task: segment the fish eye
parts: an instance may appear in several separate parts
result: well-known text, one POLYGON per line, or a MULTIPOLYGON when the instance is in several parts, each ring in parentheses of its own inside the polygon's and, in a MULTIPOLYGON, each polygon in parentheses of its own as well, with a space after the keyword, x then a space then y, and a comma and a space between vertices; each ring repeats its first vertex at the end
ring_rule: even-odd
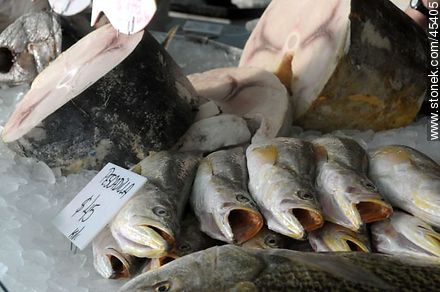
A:
POLYGON ((191 248, 188 244, 184 243, 180 244, 178 247, 179 251, 186 252, 190 250, 191 248))
POLYGON ((313 198, 313 197, 310 193, 303 191, 299 190, 301 191, 297 191, 296 195, 301 199, 305 200, 309 200, 313 198))
POLYGON ((273 247, 277 246, 277 242, 276 238, 275 238, 272 236, 268 236, 265 238, 265 242, 268 246, 273 247))
POLYGON ((168 217, 169 214, 168 214, 167 210, 161 207, 154 207, 153 209, 153 213, 160 217, 168 217))
POLYGON ((242 203, 248 203, 250 200, 246 197, 240 194, 241 195, 237 195, 236 197, 237 201, 241 202, 242 203))
POLYGON ((171 285, 168 281, 164 281, 159 283, 154 286, 154 290, 157 292, 166 292, 170 290, 171 286, 171 285))
POLYGON ((376 191, 376 186, 372 183, 367 181, 363 181, 363 186, 370 190, 375 191, 376 191))

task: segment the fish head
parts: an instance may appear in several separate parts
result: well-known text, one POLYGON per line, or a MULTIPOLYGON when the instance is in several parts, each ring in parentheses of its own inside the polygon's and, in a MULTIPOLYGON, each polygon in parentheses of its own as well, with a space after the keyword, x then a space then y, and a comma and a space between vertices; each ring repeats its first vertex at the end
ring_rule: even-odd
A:
POLYGON ((323 228, 314 232, 309 235, 309 240, 315 251, 320 252, 348 252, 353 251, 364 252, 368 252, 370 251, 367 237, 362 233, 357 233, 342 226, 330 223, 326 223, 323 228))
POLYGON ((132 269, 131 265, 133 264, 129 258, 125 255, 112 248, 106 248, 103 252, 95 256, 94 261, 94 266, 97 271, 106 278, 110 279, 129 278, 131 275, 132 269))
POLYGON ((163 292, 180 291, 223 291, 232 287, 241 286, 241 283, 246 283, 257 277, 259 273, 263 270, 265 265, 263 261, 258 258, 249 250, 234 246, 230 245, 221 248, 215 247, 180 258, 158 269, 140 275, 124 285, 119 291, 122 292, 147 291, 163 292))
POLYGON ((282 235, 272 231, 266 228, 263 228, 255 237, 246 242, 242 244, 243 247, 250 248, 264 249, 279 248, 284 248, 287 242, 286 238, 282 235))
POLYGON ((328 219, 334 223, 342 225, 353 230, 359 230, 364 223, 369 223, 387 218, 392 214, 392 208, 382 197, 376 187, 367 176, 357 171, 336 162, 331 161, 321 165, 318 172, 317 181, 317 188, 320 193, 320 202, 328 219))

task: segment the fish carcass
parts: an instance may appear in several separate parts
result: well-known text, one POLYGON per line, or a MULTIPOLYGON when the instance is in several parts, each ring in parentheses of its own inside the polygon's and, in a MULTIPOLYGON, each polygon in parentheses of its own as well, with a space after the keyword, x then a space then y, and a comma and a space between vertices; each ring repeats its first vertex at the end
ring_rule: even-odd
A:
POLYGON ((247 174, 245 153, 243 148, 240 147, 229 150, 225 150, 212 153, 202 160, 199 166, 194 183, 191 198, 191 204, 196 215, 200 222, 201 230, 213 238, 230 243, 236 243, 240 244, 248 240, 257 234, 263 226, 264 220, 247 189, 248 176, 247 174))
POLYGON ((324 216, 326 220, 350 229, 354 231, 358 231, 364 223, 369 223, 386 219, 392 214, 392 207, 383 198, 376 187, 367 176, 368 164, 368 156, 365 150, 354 140, 347 138, 341 138, 334 136, 327 136, 313 140, 315 151, 317 158, 317 173, 315 183, 324 216))
POLYGON ((146 177, 148 181, 123 207, 111 223, 111 231, 123 252, 139 257, 159 258, 167 255, 173 248, 180 231, 180 222, 183 217, 183 213, 187 204, 195 174, 200 157, 196 154, 162 151, 151 155, 134 167, 133 171, 146 177))
POLYGON ((331 223, 326 223, 321 229, 314 231, 309 234, 309 241, 311 245, 316 252, 336 252, 351 251, 370 252, 371 249, 368 238, 366 234, 366 230, 361 230, 364 232, 357 233, 349 229, 342 226, 331 223))
POLYGON ((4 30, 0 35, 0 85, 14 86, 27 83, 30 84, 39 73, 43 71, 61 52, 62 34, 61 27, 54 13, 47 12, 32 12, 23 15, 4 30))
POLYGON ((299 252, 282 249, 248 249, 230 245, 212 248, 180 258, 157 270, 140 275, 124 285, 119 292, 153 291, 305 291, 431 291, 440 286, 440 266, 437 261, 407 257, 394 257, 386 255, 367 253, 309 253, 299 252))
POLYGON ((388 0, 365 1, 361 0, 273 0, 261 18, 246 45, 239 66, 263 68, 275 73, 291 93, 294 123, 306 128, 328 132, 339 129, 367 129, 380 130, 404 126, 413 120, 421 107, 427 88, 425 72, 428 60, 428 45, 426 33, 402 11, 388 0))
POLYGON ((130 36, 120 34, 110 25, 105 25, 92 32, 62 54, 45 69, 34 81, 30 90, 19 104, 6 125, 2 134, 3 140, 19 153, 25 156, 31 156, 43 161, 51 167, 60 167, 66 172, 73 172, 82 169, 100 169, 106 163, 110 161, 123 167, 129 167, 146 157, 149 151, 168 149, 182 136, 192 123, 194 115, 193 108, 195 93, 192 86, 169 55, 146 30, 130 36))
POLYGON ((410 147, 397 145, 395 146, 386 146, 370 151, 370 164, 369 175, 379 189, 381 193, 392 205, 401 209, 419 218, 433 226, 440 227, 440 166, 424 154, 410 147))
POLYGON ((379 252, 388 254, 414 256, 435 257, 440 258, 440 234, 435 231, 431 226, 421 220, 406 213, 398 211, 394 213, 390 218, 384 221, 372 224, 371 229, 373 247, 379 252))
POLYGON ((252 142, 258 142, 264 140, 273 138, 287 134, 290 129, 292 115, 289 97, 285 88, 274 74, 257 68, 218 68, 206 72, 189 75, 188 77, 201 99, 213 101, 218 107, 220 112, 224 113, 237 115, 247 120, 250 127, 253 131, 253 135, 252 142))
POLYGON ((128 278, 132 277, 140 267, 142 260, 131 255, 122 252, 116 241, 112 236, 110 229, 107 227, 93 240, 92 247, 94 260, 93 263, 96 270, 99 274, 105 278, 111 279, 128 278))
POLYGON ((250 145, 246 152, 249 177, 249 191, 258 205, 267 222, 268 228, 274 231, 296 239, 304 239, 307 231, 312 231, 321 227, 324 222, 313 185, 315 174, 315 161, 313 148, 311 143, 293 138, 278 138, 263 142, 250 145))

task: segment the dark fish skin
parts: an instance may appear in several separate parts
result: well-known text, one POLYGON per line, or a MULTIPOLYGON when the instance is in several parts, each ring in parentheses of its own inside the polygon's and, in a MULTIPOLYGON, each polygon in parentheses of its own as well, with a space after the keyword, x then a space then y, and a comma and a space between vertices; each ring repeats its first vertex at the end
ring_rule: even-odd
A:
POLYGON ((146 157, 149 151, 158 151, 170 148, 191 125, 194 117, 192 98, 195 94, 191 85, 178 66, 155 39, 146 30, 143 38, 134 51, 121 63, 85 91, 50 115, 37 127, 16 142, 10 144, 13 150, 24 156, 33 157, 43 161, 51 167, 60 167, 65 174, 84 169, 100 169, 110 161, 122 167, 130 167, 146 157))
POLYGON ((433 291, 440 287, 440 266, 437 262, 407 257, 395 257, 377 254, 357 253, 335 253, 327 254, 298 252, 280 249, 247 249, 235 246, 227 245, 220 247, 215 247, 178 259, 159 269, 139 276, 127 283, 121 288, 119 292, 158 291, 433 291))

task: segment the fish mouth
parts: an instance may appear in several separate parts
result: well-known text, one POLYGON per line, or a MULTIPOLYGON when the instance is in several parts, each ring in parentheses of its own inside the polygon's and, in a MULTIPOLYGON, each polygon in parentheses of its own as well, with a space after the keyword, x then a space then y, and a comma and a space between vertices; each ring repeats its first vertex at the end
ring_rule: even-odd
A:
POLYGON ((97 269, 105 278, 112 279, 128 278, 131 276, 130 271, 130 266, 128 260, 122 255, 117 251, 112 248, 108 248, 105 253, 98 258, 96 265, 97 269))
POLYGON ((217 222, 221 232, 226 238, 230 242, 241 244, 247 241, 256 235, 260 231, 264 224, 263 218, 261 214, 255 210, 243 208, 235 208, 226 213, 220 221, 222 222, 217 222))
POLYGON ((167 254, 169 255, 159 258, 155 258, 150 260, 145 266, 142 270, 142 273, 145 273, 154 270, 158 269, 163 266, 173 261, 178 258, 179 258, 177 255, 173 254, 167 254))
POLYGON ((351 237, 347 237, 342 239, 347 249, 342 251, 344 251, 363 252, 368 253, 369 251, 368 247, 363 243, 355 238, 351 237))
POLYGON ((133 226, 126 226, 115 232, 114 236, 124 253, 127 253, 140 258, 146 257, 153 258, 159 258, 166 255, 170 251, 174 244, 175 240, 172 232, 164 228, 153 223, 149 223, 147 224, 140 224, 133 226))
POLYGON ((315 210, 304 208, 294 208, 289 211, 298 219, 298 220, 305 230, 308 232, 321 228, 324 224, 324 219, 321 213, 315 210))
POLYGON ((365 223, 370 223, 383 220, 391 216, 393 212, 392 207, 384 201, 376 200, 369 201, 365 201, 354 204, 359 213, 362 221, 365 223))
POLYGON ((4 74, 10 72, 11 68, 12 69, 14 62, 14 56, 12 52, 9 48, 4 47, 0 47, 0 74, 4 74))

